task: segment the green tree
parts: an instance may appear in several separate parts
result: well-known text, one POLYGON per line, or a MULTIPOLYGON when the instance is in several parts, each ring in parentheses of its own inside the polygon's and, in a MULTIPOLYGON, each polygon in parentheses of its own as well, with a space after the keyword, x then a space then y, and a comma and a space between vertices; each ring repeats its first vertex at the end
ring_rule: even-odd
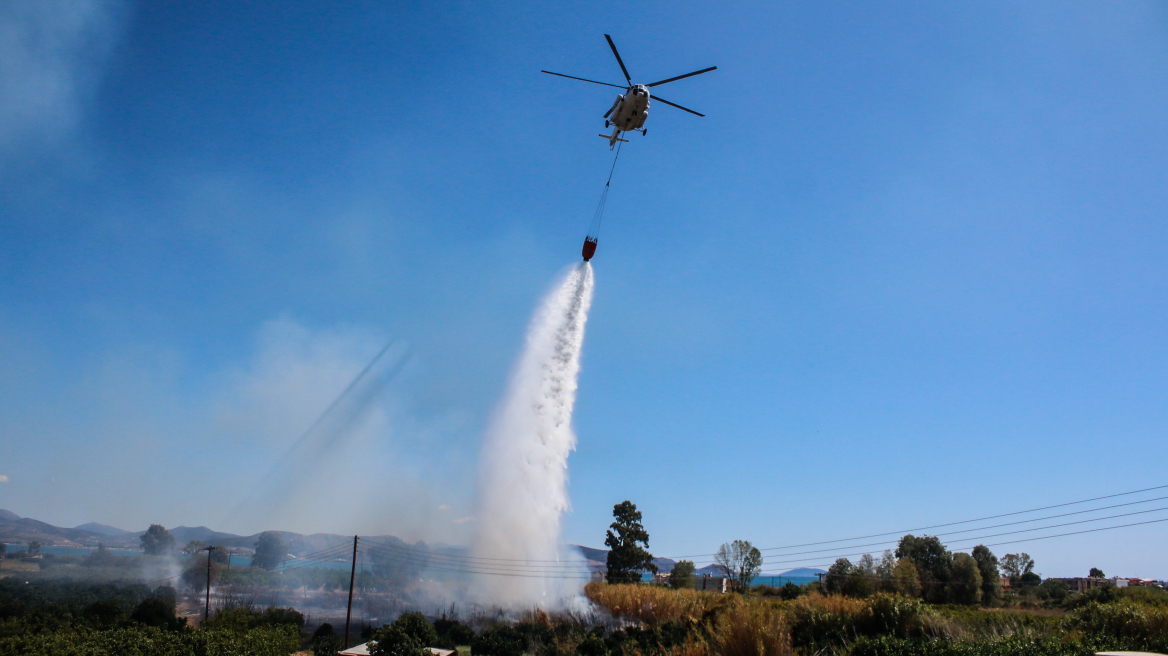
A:
POLYGON ((977 545, 972 551, 972 556, 977 562, 981 577, 982 605, 989 606, 993 604, 1000 598, 1001 577, 998 566, 998 559, 985 545, 977 545))
POLYGON ((1089 578, 1097 579, 1101 579, 1106 578, 1104 572, 1100 569, 1092 567, 1089 573, 1089 578))
POLYGON ((895 582, 895 591, 905 596, 914 597, 919 597, 921 592, 921 585, 918 573, 913 562, 906 558, 902 558, 897 561, 893 571, 893 578, 895 582))
POLYGON ((1018 554, 1006 554, 1000 561, 1001 570, 1010 580, 1012 585, 1017 585, 1020 579, 1023 575, 1032 572, 1034 565, 1034 561, 1028 554, 1024 553, 1018 554))
POLYGON ((255 544, 255 553, 251 561, 251 566, 270 571, 275 569, 278 565, 286 559, 288 548, 279 533, 272 531, 266 531, 260 535, 255 544))
POLYGON ((438 638, 433 627, 419 611, 404 613, 390 625, 381 628, 374 632, 369 651, 373 656, 430 656, 427 647, 437 644, 438 638))
MULTIPOLYGON (((201 593, 205 590, 207 579, 208 559, 207 552, 203 551, 186 561, 186 566, 181 576, 182 582, 189 588, 197 593, 201 593)), ((211 582, 213 587, 218 583, 223 566, 211 558, 211 582)))
POLYGON ((186 546, 182 550, 182 554, 193 555, 203 550, 206 546, 203 542, 196 540, 190 540, 186 546))
POLYGON ((670 574, 669 585, 675 589, 690 589, 694 588, 694 577, 695 567, 693 562, 686 560, 681 560, 676 562, 670 574))
POLYGON ((1061 603, 1069 596, 1070 592, 1069 586, 1065 581, 1048 579, 1039 586, 1040 595, 1044 595, 1056 603, 1061 603))
POLYGON ((642 571, 657 572, 657 567, 652 561, 652 556, 647 549, 649 545, 649 535, 641 523, 642 515, 631 501, 627 500, 614 506, 613 515, 615 519, 606 534, 605 545, 610 548, 607 558, 607 582, 612 583, 632 583, 640 581, 642 571))
POLYGON ((169 553, 175 548, 175 540, 163 526, 158 524, 152 524, 149 528, 140 538, 143 551, 148 555, 161 555, 169 553))
POLYGON ((853 567, 852 563, 846 558, 839 558, 830 566, 824 578, 824 585, 825 589, 828 594, 843 594, 853 567))
POLYGON ((27 550, 28 554, 32 554, 39 553, 42 547, 41 541, 33 540, 28 543, 27 550))
POLYGON ((897 562, 895 557, 891 550, 885 550, 882 555, 880 562, 876 567, 877 587, 880 592, 896 592, 896 585, 894 572, 897 562))
POLYGON ((343 647, 341 636, 337 634, 332 625, 326 622, 316 629, 313 635, 312 642, 312 647, 314 656, 335 656, 343 647))
POLYGON ((936 536, 926 536, 916 537, 910 534, 901 539, 895 552, 896 558, 907 558, 913 562, 921 583, 923 595, 927 601, 944 604, 947 596, 945 586, 950 581, 952 556, 936 536))
POLYGON ((955 603, 970 605, 980 603, 982 596, 982 581, 978 562, 971 555, 963 553, 954 553, 952 559, 950 588, 951 590, 951 597, 955 603))
POLYGON ((761 552, 748 541, 742 540, 736 540, 731 543, 722 543, 715 556, 715 565, 725 577, 734 581, 742 591, 749 590, 751 582, 758 574, 761 568, 762 560, 761 552))

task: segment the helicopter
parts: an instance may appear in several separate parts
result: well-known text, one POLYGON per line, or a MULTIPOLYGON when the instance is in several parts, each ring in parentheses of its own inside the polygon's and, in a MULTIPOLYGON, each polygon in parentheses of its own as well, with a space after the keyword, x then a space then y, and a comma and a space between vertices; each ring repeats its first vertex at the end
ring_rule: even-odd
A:
MULTIPOLYGON (((716 66, 647 84, 634 84, 610 35, 604 34, 627 81, 627 85, 618 85, 542 70, 542 73, 608 86, 625 89, 625 93, 618 95, 611 108, 604 115, 605 127, 614 127, 611 135, 600 134, 599 136, 609 140, 610 150, 619 142, 628 142, 619 136, 623 132, 641 131, 644 137, 648 133, 644 125, 647 120, 651 94, 650 88, 715 70, 716 66)), ((659 96, 654 96, 655 100, 703 118, 703 114, 664 99, 659 96)))

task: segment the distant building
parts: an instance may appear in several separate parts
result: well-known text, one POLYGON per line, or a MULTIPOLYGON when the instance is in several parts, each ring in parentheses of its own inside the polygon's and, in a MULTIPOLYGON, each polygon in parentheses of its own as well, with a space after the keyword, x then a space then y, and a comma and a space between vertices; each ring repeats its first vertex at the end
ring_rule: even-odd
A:
POLYGON ((694 578, 694 586, 696 590, 703 591, 711 591, 721 593, 726 593, 730 591, 730 582, 726 577, 705 575, 703 576, 698 576, 694 578))
POLYGON ((1063 578, 1051 577, 1044 580, 1047 581, 1061 581, 1067 584, 1070 591, 1074 593, 1084 592, 1090 589, 1110 585, 1121 588, 1129 586, 1129 579, 1117 577, 1108 579, 1100 578, 1078 577, 1063 578))

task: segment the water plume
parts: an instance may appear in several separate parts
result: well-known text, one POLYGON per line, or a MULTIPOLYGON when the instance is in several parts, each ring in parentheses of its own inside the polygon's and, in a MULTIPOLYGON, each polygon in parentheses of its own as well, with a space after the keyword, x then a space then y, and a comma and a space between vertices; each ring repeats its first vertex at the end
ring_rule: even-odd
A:
POLYGON ((568 271, 541 303, 529 326, 525 345, 505 396, 486 435, 482 459, 475 540, 472 549, 480 601, 507 607, 552 607, 579 589, 584 568, 571 562, 581 560, 565 553, 560 542, 561 517, 570 507, 567 491, 567 459, 577 442, 571 425, 586 320, 593 293, 593 270, 586 261, 568 271))

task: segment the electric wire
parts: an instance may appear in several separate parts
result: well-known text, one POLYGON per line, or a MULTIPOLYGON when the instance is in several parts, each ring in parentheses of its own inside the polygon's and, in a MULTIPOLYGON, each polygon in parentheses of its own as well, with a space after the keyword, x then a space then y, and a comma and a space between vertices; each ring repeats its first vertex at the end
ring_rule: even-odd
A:
MULTIPOLYGON (((797 544, 763 548, 759 551, 767 551, 782 550, 807 546, 838 543, 891 535, 901 535, 912 532, 978 522, 988 520, 1075 505, 1162 489, 1168 488, 1168 484, 1143 489, 1101 496, 1083 500, 1051 505, 1042 507, 988 516, 980 518, 927 526, 847 538, 808 543, 797 544)), ((717 556, 711 553, 669 557, 675 560, 680 559, 699 558, 717 556)))

